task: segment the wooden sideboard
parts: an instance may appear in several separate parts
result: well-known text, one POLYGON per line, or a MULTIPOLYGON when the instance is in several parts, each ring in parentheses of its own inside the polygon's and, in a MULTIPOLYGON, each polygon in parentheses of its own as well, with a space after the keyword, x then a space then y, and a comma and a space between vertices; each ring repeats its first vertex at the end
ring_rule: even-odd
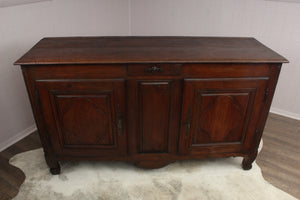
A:
POLYGON ((238 156, 244 157, 242 164, 243 169, 250 169, 257 155, 257 150, 263 131, 282 64, 288 61, 253 38, 185 37, 68 37, 64 38, 44 38, 14 64, 21 66, 44 151, 46 161, 52 174, 60 174, 59 160, 110 160, 127 161, 144 168, 159 168, 177 160, 238 156))

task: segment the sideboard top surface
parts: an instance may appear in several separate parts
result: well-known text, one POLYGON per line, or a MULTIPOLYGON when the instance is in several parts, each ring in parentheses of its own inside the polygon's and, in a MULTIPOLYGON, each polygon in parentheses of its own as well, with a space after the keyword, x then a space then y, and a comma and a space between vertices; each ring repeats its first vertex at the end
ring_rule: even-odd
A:
POLYGON ((283 63, 288 62, 285 58, 275 52, 262 44, 253 38, 212 37, 194 37, 162 36, 147 37, 135 36, 115 36, 111 37, 70 37, 44 38, 39 42, 14 64, 19 65, 70 64, 102 64, 125 63, 283 63))

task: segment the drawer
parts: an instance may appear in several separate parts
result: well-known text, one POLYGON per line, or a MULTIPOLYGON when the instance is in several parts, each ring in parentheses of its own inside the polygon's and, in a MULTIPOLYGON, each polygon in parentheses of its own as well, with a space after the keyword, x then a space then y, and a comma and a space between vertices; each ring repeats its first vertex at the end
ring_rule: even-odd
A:
POLYGON ((181 70, 182 64, 131 64, 129 65, 128 66, 128 76, 176 76, 181 74, 181 70))
POLYGON ((194 78, 192 77, 199 78, 231 78, 252 77, 268 77, 270 73, 270 65, 268 64, 230 64, 231 63, 217 64, 207 63, 205 64, 201 63, 199 64, 185 64, 182 68, 182 73, 185 78, 194 78))
POLYGON ((108 78, 106 79, 124 78, 126 75, 126 65, 119 64, 115 64, 91 65, 81 64, 79 65, 43 65, 35 67, 23 67, 22 69, 27 71, 33 74, 36 79, 103 79, 108 78))

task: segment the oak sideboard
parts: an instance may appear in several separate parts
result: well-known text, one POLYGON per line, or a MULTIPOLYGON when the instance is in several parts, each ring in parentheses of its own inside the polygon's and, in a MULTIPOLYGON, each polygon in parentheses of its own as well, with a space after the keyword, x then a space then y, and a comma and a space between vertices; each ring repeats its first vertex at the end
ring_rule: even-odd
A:
POLYGON ((113 160, 130 162, 142 168, 158 168, 178 160, 239 156, 244 157, 242 164, 244 170, 250 169, 256 156, 282 64, 289 61, 253 38, 203 37, 114 37, 76 37, 44 38, 14 64, 21 66, 29 97, 43 147, 46 161, 52 174, 60 174, 59 160, 113 160))

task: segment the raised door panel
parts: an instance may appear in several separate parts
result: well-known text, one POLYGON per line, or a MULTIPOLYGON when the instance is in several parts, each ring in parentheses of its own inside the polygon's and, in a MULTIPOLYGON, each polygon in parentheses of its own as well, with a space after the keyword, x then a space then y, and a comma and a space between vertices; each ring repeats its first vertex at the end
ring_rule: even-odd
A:
POLYGON ((129 130, 130 152, 133 154, 142 154, 146 157, 152 155, 167 154, 171 152, 176 152, 177 150, 180 116, 180 95, 181 85, 179 80, 130 80, 128 83, 129 94, 128 92, 129 104, 129 123, 129 130))
POLYGON ((239 152, 245 151, 251 146, 255 136, 257 122, 258 122, 260 111, 264 101, 264 91, 266 88, 268 79, 264 78, 250 79, 251 78, 233 79, 197 79, 185 80, 184 93, 184 99, 181 134, 181 143, 180 152, 186 154, 218 153, 239 152))
POLYGON ((198 95, 198 99, 193 106, 193 110, 196 110, 197 114, 197 118, 198 126, 196 131, 193 137, 193 144, 227 143, 234 142, 241 142, 243 135, 243 126, 250 112, 247 113, 247 108, 251 110, 251 107, 248 107, 250 99, 250 104, 253 99, 253 95, 252 91, 246 91, 226 92, 222 91, 210 93, 204 92, 199 91, 198 95))
POLYGON ((170 107, 170 101, 171 97, 170 90, 170 84, 167 82, 141 82, 139 85, 139 100, 140 138, 140 147, 139 149, 141 153, 164 153, 168 152, 168 135, 169 129, 170 107))
POLYGON ((61 95, 52 93, 54 97, 54 101, 56 109, 55 113, 58 119, 58 122, 63 143, 65 147, 78 147, 87 145, 97 147, 107 146, 111 146, 115 144, 115 140, 113 132, 113 128, 112 124, 113 120, 113 113, 111 105, 111 96, 109 93, 105 94, 105 93, 96 95, 96 94, 90 95, 92 94, 70 94, 66 95, 66 94, 61 95))
POLYGON ((36 83, 37 85, 40 101, 48 131, 54 150, 59 154, 61 153, 65 155, 69 153, 73 155, 82 155, 87 156, 99 153, 104 156, 106 155, 121 154, 126 153, 126 141, 123 118, 124 114, 124 94, 125 90, 123 81, 113 80, 114 81, 96 80, 83 80, 79 81, 73 80, 60 81, 54 80, 41 80, 36 83))

